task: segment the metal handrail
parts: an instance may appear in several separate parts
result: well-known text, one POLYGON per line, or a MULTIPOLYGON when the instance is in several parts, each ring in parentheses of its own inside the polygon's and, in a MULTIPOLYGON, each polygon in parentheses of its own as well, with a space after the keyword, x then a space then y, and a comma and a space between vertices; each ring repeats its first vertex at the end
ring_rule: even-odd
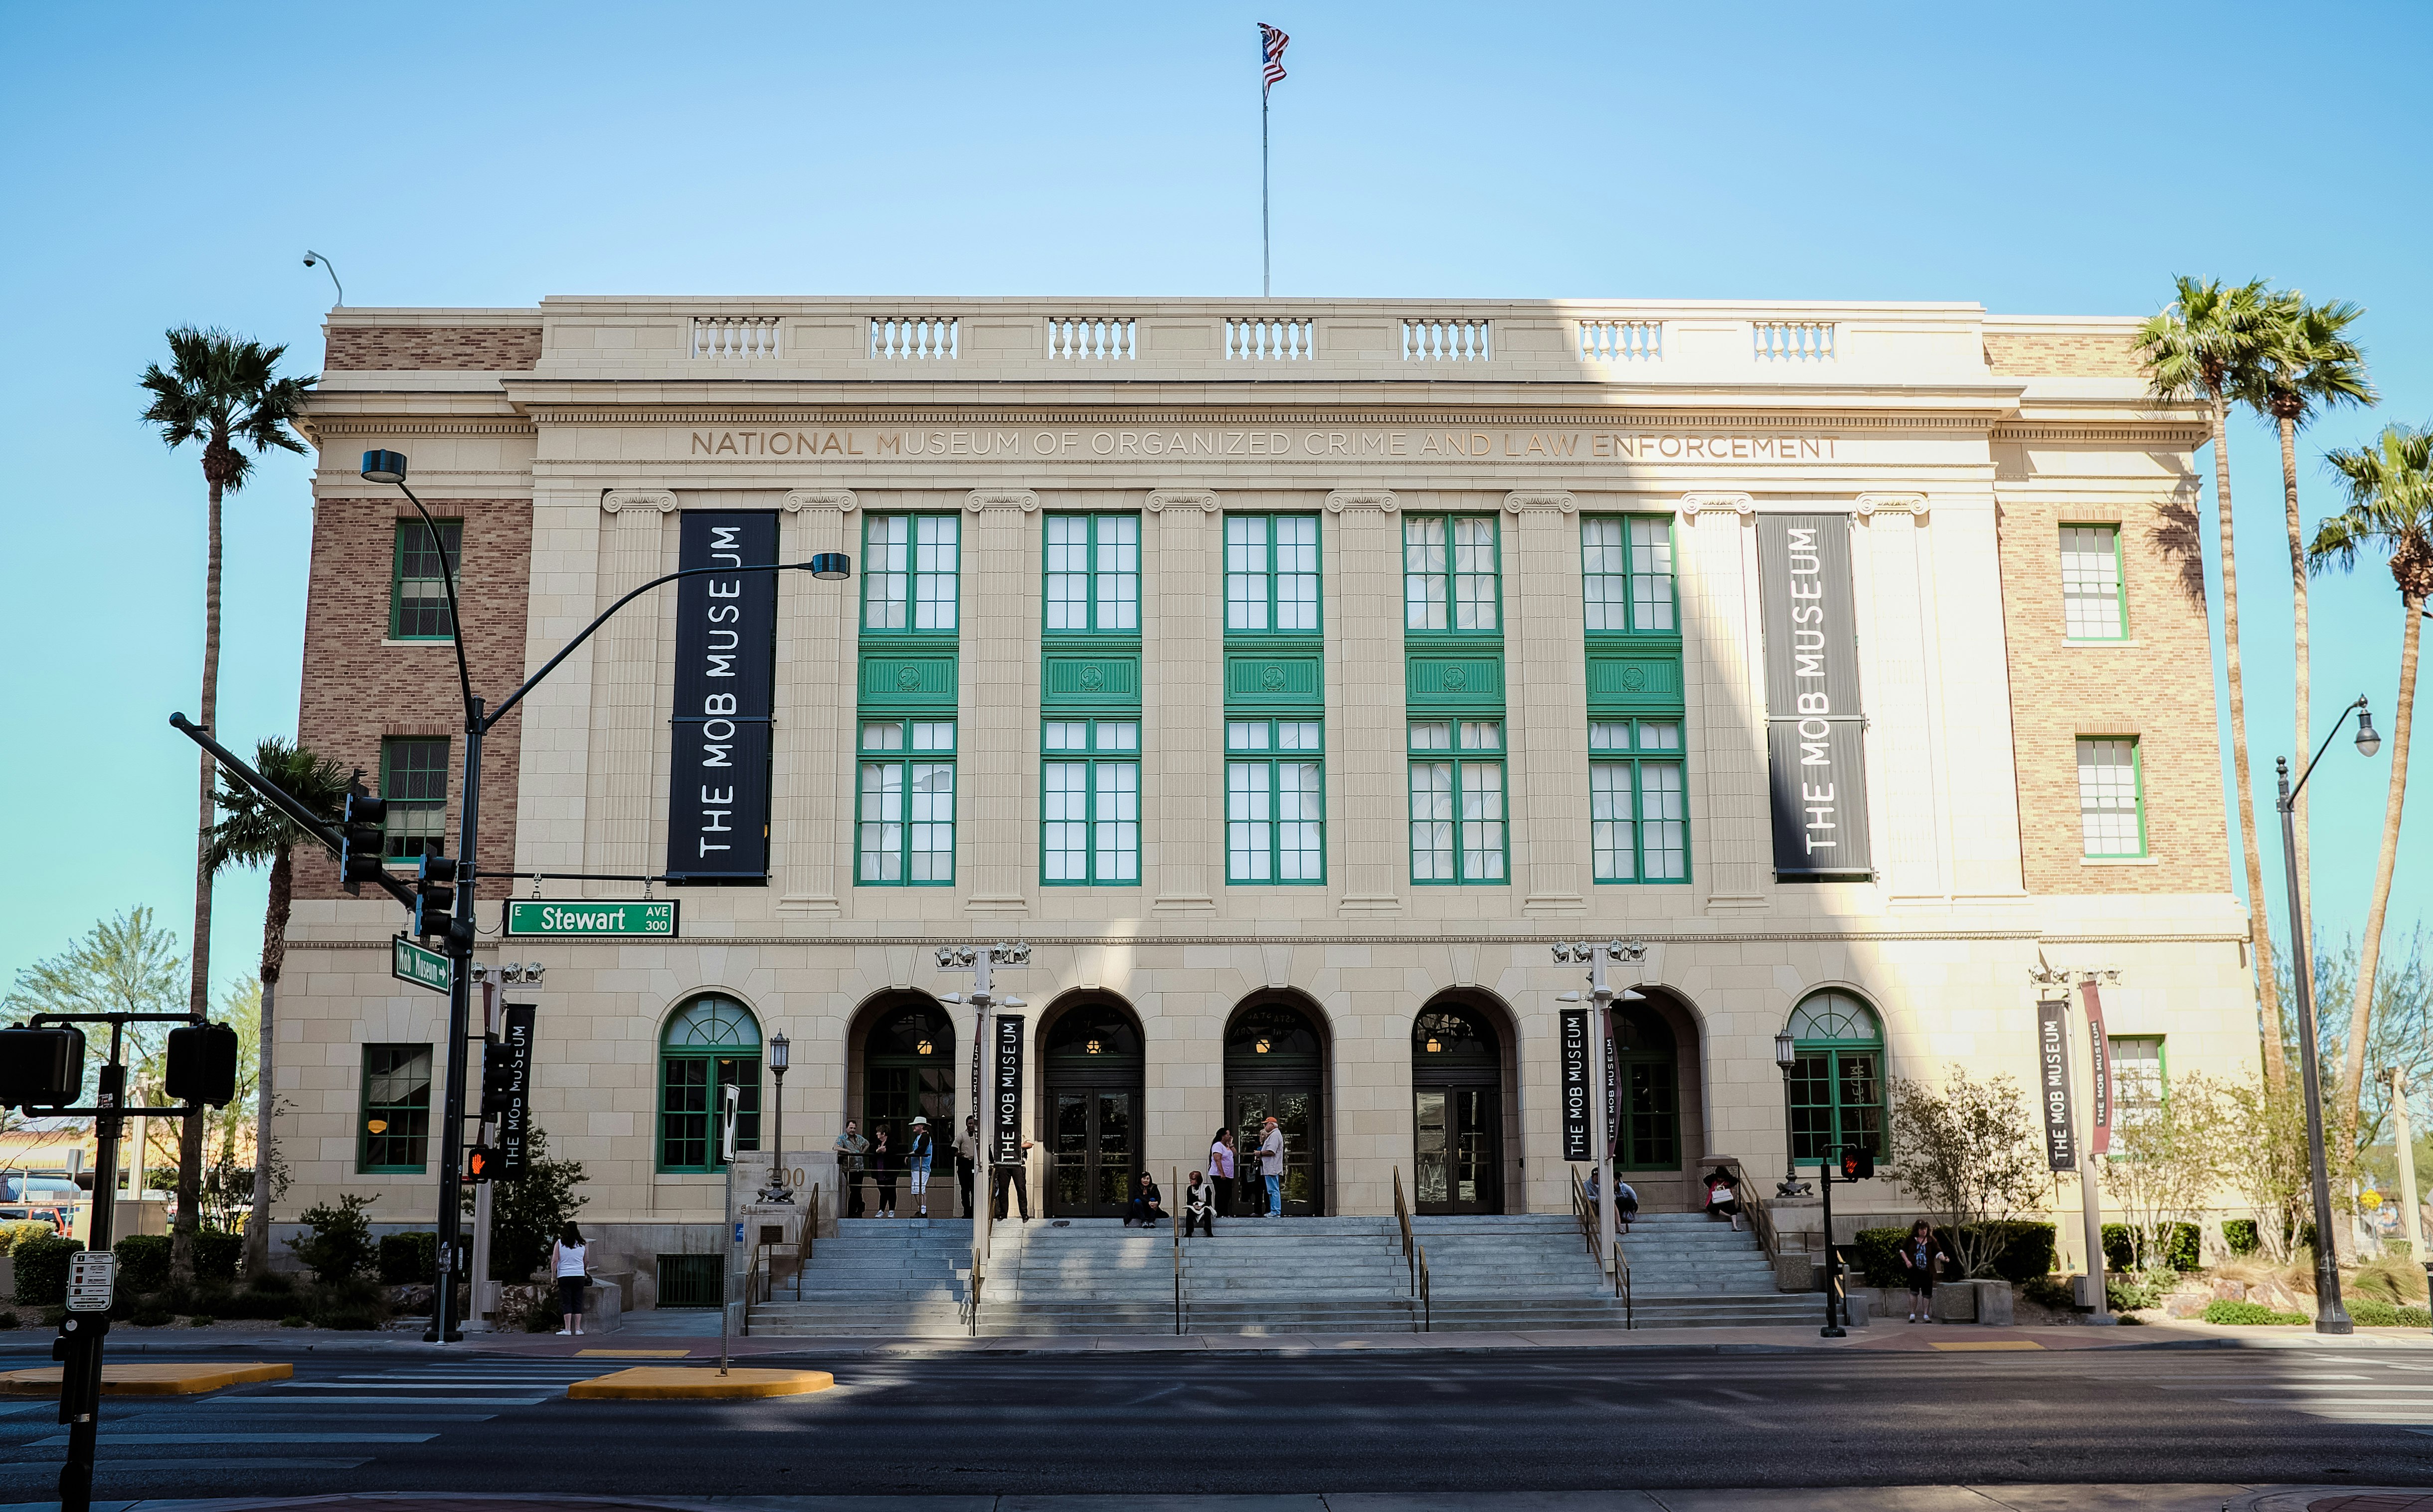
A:
POLYGON ((1416 1247, 1416 1284, 1417 1298, 1422 1308, 1422 1332, 1432 1332, 1432 1304, 1430 1273, 1424 1247, 1416 1247))
POLYGON ((801 1245, 802 1256, 795 1276, 795 1300, 801 1300, 803 1273, 814 1257, 816 1235, 820 1221, 820 1183, 812 1182, 808 1189, 808 1198, 801 1245))
POLYGON ((977 1244, 973 1247, 971 1271, 963 1311, 969 1336, 977 1337, 984 1277, 980 1250, 977 1244))
MULTIPOLYGON (((1588 1198, 1584 1182, 1574 1165, 1571 1170, 1571 1188, 1574 1215, 1580 1225, 1588 1253, 1598 1265, 1601 1274, 1607 1269, 1598 1244, 1598 1205, 1588 1198)), ((1613 1263, 1611 1268, 1615 1297, 1625 1304, 1625 1330, 1635 1330, 1635 1309, 1629 1263, 1620 1235, 1612 1239, 1613 1263)))
MULTIPOLYGON (((1180 1215, 1169 1215, 1168 1219, 1172 1246, 1174 1279, 1174 1332, 1179 1337, 1184 1331, 1184 1300, 1182 1254, 1183 1239, 1182 1225, 1178 1220, 1180 1215)), ((1181 1193, 1179 1167, 1170 1167, 1170 1174, 1177 1183, 1176 1190, 1181 1193)))
POLYGON ((1635 1330, 1635 1303, 1632 1292, 1630 1266, 1620 1237, 1616 1236, 1613 1245, 1614 1264, 1614 1282, 1616 1296, 1625 1302, 1626 1331, 1635 1330))
POLYGON ((1589 1198, 1577 1166, 1570 1166, 1570 1185, 1574 1214, 1582 1232, 1587 1251, 1591 1257, 1599 1257, 1598 1226, 1595 1203, 1589 1198))
POLYGON ((1393 1187, 1396 1214, 1400 1230, 1402 1247, 1411 1285, 1417 1290, 1418 1273, 1415 1253, 1417 1247, 1413 1232, 1410 1210, 1405 1198, 1404 1191, 1398 1165, 1393 1170, 1393 1187))
MULTIPOLYGON (((1753 1189, 1748 1175, 1739 1159, 1726 1158, 1716 1162, 1717 1166, 1729 1172, 1733 1179, 1740 1207, 1749 1217, 1753 1231, 1758 1236, 1770 1266, 1778 1264, 1781 1251, 1781 1240, 1773 1219, 1761 1198, 1752 1198, 1753 1189)), ((1829 1247, 1831 1241, 1829 1233, 1825 1240, 1829 1247)))

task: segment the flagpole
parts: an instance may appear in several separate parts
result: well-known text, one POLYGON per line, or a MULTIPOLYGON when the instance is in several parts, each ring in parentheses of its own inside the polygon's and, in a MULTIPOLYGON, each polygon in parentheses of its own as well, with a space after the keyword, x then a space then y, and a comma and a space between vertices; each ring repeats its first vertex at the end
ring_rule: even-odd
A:
POLYGON ((1271 262, 1269 220, 1268 115, 1268 88, 1263 77, 1262 86, 1262 192, 1263 297, 1271 296, 1271 262))

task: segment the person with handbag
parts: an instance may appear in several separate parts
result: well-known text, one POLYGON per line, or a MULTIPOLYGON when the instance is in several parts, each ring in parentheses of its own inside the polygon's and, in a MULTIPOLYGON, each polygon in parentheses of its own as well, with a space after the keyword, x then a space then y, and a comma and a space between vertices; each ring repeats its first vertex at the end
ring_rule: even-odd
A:
POLYGON ((1209 1177, 1217 1214, 1232 1217, 1230 1200, 1234 1183, 1236 1152, 1234 1134, 1230 1128, 1220 1126, 1213 1139, 1209 1154, 1209 1177))
POLYGON ((927 1116, 917 1116, 911 1121, 910 1141, 906 1157, 906 1167, 911 1197, 916 1205, 916 1216, 927 1219, 926 1196, 931 1171, 934 1147, 927 1116))
POLYGON ((584 1289, 590 1283, 587 1268, 587 1248, 575 1222, 568 1220, 552 1249, 551 1269, 559 1292, 561 1326, 556 1332, 559 1336, 581 1336, 584 1289))

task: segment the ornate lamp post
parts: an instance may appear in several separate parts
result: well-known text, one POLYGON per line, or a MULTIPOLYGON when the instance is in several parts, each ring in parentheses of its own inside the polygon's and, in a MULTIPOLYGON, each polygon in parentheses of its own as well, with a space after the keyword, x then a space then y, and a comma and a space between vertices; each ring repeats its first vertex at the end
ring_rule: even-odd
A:
POLYGON ((773 1034, 767 1045, 768 1065, 775 1079, 773 1162, 770 1184, 761 1195, 763 1201, 773 1203, 791 1203, 795 1199, 786 1180, 783 1159, 783 1079, 790 1063, 791 1041, 781 1030, 773 1034))
POLYGON ((1784 1103, 1786 1121, 1786 1176, 1777 1190, 1779 1198, 1807 1198, 1812 1190, 1809 1184, 1796 1178, 1795 1140, 1791 1118, 1790 1084, 1797 1059, 1795 1039, 1787 1028, 1776 1034, 1774 1042, 1776 1060, 1784 1080, 1784 1103))

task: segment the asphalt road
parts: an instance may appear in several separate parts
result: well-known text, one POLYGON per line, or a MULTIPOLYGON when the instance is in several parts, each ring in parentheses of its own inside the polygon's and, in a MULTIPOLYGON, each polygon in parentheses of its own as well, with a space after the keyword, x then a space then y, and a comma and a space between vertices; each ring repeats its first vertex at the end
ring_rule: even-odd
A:
MULTIPOLYGON (((816 1396, 743 1403, 570 1402, 563 1385, 620 1362, 317 1353, 298 1365, 296 1382, 234 1388, 203 1400, 107 1400, 97 1496, 282 1495, 401 1489, 706 1495, 878 1493, 1457 1491, 2016 1482, 2433 1484, 2433 1353, 2393 1360, 2355 1351, 2123 1351, 1990 1354, 1720 1354, 1642 1349, 1303 1357, 1192 1355, 991 1356, 835 1361, 838 1388, 816 1396)), ((0 1407, 0 1452, 13 1501, 36 1499, 52 1485, 64 1444, 50 1403, 0 1407)), ((755 1365, 830 1363, 762 1356, 755 1365)))

